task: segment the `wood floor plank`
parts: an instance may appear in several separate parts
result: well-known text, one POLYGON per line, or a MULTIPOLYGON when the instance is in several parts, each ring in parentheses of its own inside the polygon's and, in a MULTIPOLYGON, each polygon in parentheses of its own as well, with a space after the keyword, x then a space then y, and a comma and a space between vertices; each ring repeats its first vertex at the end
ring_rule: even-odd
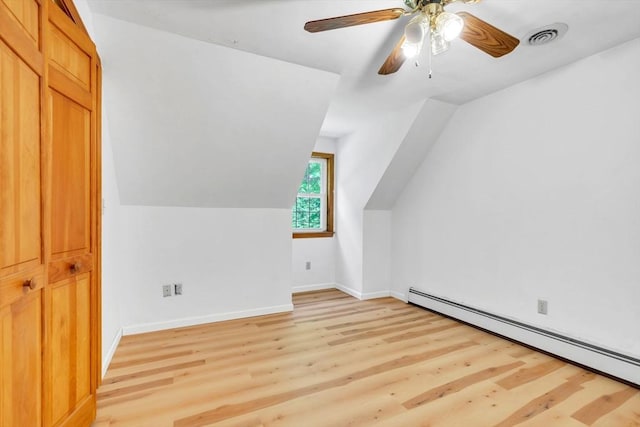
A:
POLYGON ((400 320, 389 321, 388 318, 371 323, 371 320, 368 320, 369 324, 365 327, 352 328, 340 331, 340 334, 345 336, 376 331, 384 327, 388 327, 402 325, 410 325, 417 321, 422 325, 428 325, 432 323, 429 319, 434 317, 417 316, 413 313, 414 316, 401 316, 400 320))
POLYGON ((436 334, 439 332, 445 331, 463 326, 459 323, 454 322, 450 323, 437 326, 429 327, 417 330, 406 332, 390 337, 383 338, 386 343, 396 343, 400 341, 409 340, 417 338, 423 338, 432 334, 436 334))
POLYGON ((104 400, 115 397, 119 397, 123 395, 129 394, 157 387, 169 385, 173 382, 173 378, 164 378, 161 379, 139 384, 132 386, 122 387, 111 391, 101 392, 98 393, 98 399, 104 400))
POLYGON ((150 363, 156 361, 169 359, 173 359, 181 357, 192 354, 192 351, 184 351, 180 352, 175 352, 168 354, 156 355, 144 357, 136 359, 129 360, 121 362, 115 362, 110 365, 110 368, 115 369, 127 367, 134 365, 142 365, 150 363))
POLYGON ((573 394, 583 389, 582 383, 586 382, 594 378, 594 374, 585 371, 577 374, 567 380, 567 382, 532 400, 526 405, 522 407, 498 424, 495 427, 503 427, 512 426, 531 419, 537 415, 547 410, 569 398, 573 394))
POLYGON ((604 395, 586 405, 578 411, 571 415, 573 418, 587 425, 591 425, 596 421, 622 405, 634 396, 638 394, 638 390, 628 387, 627 387, 617 392, 604 395))
MULTIPOLYGON (((392 314, 383 316, 379 316, 371 318, 367 318, 363 320, 356 321, 352 321, 330 325, 325 328, 328 330, 341 329, 346 328, 350 328, 361 325, 375 322, 377 323, 384 322, 388 322, 389 320, 403 317, 407 317, 409 315, 415 315, 416 313, 414 309, 408 306, 407 309, 401 311, 397 311, 392 314)), ((420 313, 421 316, 426 319, 432 318, 436 318, 435 315, 425 311, 424 313, 420 313)))
POLYGON ((334 340, 329 342, 329 345, 333 346, 373 338, 398 332, 402 332, 412 328, 416 328, 424 326, 425 322, 410 322, 390 327, 385 327, 377 328, 373 330, 369 330, 365 332, 334 340))
MULTIPOLYGON (((579 422, 566 413, 560 408, 556 406, 542 413, 541 413, 527 421, 518 424, 518 427, 529 427, 550 426, 573 427, 584 427, 586 424, 579 422)), ((608 427, 623 427, 619 425, 612 425, 608 427)))
POLYGON ((624 405, 620 408, 597 420, 592 426, 597 427, 621 426, 630 427, 636 427, 640 426, 640 410, 638 409, 640 406, 640 401, 632 403, 633 407, 623 411, 622 408, 626 407, 628 403, 624 405))
POLYGON ((446 397, 447 395, 458 392, 470 386, 516 369, 525 363, 521 361, 516 361, 509 364, 491 367, 465 376, 440 386, 431 389, 407 401, 403 402, 403 406, 408 409, 412 409, 418 406, 426 404, 434 400, 446 397))
POLYGON ((556 370, 565 365, 565 363, 556 359, 552 359, 545 362, 532 366, 523 368, 497 382, 497 384, 506 389, 509 390, 540 378, 547 374, 556 370))
POLYGON ((522 346, 392 298, 360 301, 337 290, 327 290, 293 295, 295 311, 123 337, 98 393, 97 418, 94 427, 172 427, 189 426, 253 427, 416 426, 427 425, 431 427, 510 425, 575 427, 589 425, 603 427, 640 426, 640 391, 522 346))
POLYGON ((103 385, 114 384, 139 378, 160 374, 164 374, 197 366, 201 366, 205 364, 205 360, 196 360, 189 362, 174 364, 156 368, 143 370, 138 370, 134 373, 107 378, 103 381, 103 385))

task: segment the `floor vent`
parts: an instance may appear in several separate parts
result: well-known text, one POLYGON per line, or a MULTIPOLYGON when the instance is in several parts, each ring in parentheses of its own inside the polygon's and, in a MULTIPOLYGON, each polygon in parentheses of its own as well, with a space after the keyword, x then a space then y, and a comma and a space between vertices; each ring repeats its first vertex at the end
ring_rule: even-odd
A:
POLYGON ((426 293, 412 287, 409 291, 408 302, 445 315, 499 335, 552 354, 627 382, 637 387, 640 386, 640 359, 623 354, 566 336, 500 316, 426 293))

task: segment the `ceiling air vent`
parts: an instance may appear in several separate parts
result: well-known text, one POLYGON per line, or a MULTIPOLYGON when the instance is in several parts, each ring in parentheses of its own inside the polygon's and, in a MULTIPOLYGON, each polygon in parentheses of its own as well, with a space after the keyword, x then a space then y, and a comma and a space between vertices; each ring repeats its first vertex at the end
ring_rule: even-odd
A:
POLYGON ((568 25, 563 23, 555 23, 532 31, 526 38, 529 45, 534 46, 538 46, 550 43, 561 38, 568 30, 568 25))

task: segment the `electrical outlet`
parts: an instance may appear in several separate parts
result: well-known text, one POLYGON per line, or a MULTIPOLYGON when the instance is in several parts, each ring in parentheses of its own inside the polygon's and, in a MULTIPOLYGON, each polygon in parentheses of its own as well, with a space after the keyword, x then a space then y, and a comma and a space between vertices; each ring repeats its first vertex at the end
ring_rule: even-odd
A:
POLYGON ((163 297, 170 297, 172 294, 172 286, 170 285, 163 285, 163 297))
POLYGON ((177 283, 175 284, 174 285, 174 294, 177 295, 182 295, 182 285, 181 283, 177 283))
POLYGON ((305 264, 305 268, 306 270, 310 270, 311 268, 311 262, 309 261, 308 260, 305 264))
POLYGON ((548 311, 548 304, 546 300, 543 300, 539 299, 537 305, 538 309, 537 310, 539 314, 542 314, 547 315, 548 311))

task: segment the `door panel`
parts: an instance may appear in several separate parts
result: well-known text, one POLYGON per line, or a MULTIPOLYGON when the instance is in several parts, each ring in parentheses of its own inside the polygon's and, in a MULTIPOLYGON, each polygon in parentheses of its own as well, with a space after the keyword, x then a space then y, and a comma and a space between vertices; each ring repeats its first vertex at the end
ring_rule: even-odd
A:
POLYGON ((90 251, 90 147, 91 115, 90 111, 58 92, 51 90, 52 144, 51 203, 52 207, 51 230, 52 237, 51 248, 52 255, 67 256, 90 251))
POLYGON ((33 0, 0 0, 7 7, 22 29, 33 41, 37 46, 39 43, 39 5, 37 1, 33 0))
POLYGON ((42 333, 41 319, 42 309, 41 289, 29 292, 12 304, 0 308, 0 368, 0 426, 4 427, 19 426, 38 426, 41 422, 41 392, 42 374, 41 367, 42 333))
POLYGON ((41 175, 40 144, 40 77, 0 40, 0 120, 1 137, 0 144, 0 221, 0 277, 41 264, 41 226, 40 179, 41 175))
POLYGON ((90 293, 91 274, 87 273, 54 284, 51 288, 51 305, 56 308, 51 313, 50 363, 51 377, 49 394, 52 398, 51 410, 53 426, 78 409, 79 404, 84 402, 91 403, 87 399, 91 392, 91 333, 90 329, 91 321, 90 309, 91 305, 90 293))
POLYGON ((91 90, 91 56, 85 52, 59 29, 55 25, 51 25, 51 40, 49 40, 49 53, 51 63, 58 69, 86 90, 91 90))

